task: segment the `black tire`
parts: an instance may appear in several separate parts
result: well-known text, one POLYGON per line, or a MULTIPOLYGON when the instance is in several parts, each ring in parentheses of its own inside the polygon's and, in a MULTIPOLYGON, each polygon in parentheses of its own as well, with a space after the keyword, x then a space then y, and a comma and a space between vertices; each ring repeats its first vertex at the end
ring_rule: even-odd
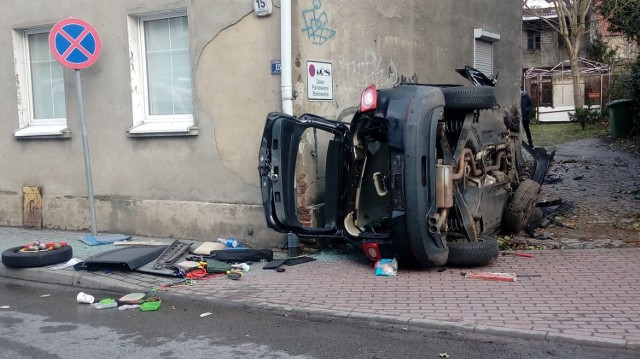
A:
POLYGON ((507 205, 503 214, 502 225, 503 230, 513 233, 517 233, 525 227, 532 210, 535 206, 538 200, 538 196, 542 186, 538 183, 530 179, 526 179, 520 183, 513 197, 507 205))
POLYGON ((23 252, 19 251, 24 247, 15 247, 5 250, 2 254, 2 263, 8 267, 20 268, 41 267, 65 262, 71 259, 73 255, 72 247, 68 245, 59 248, 46 251, 30 252, 23 252))
POLYGON ((488 237, 480 237, 477 242, 448 242, 449 254, 447 265, 449 266, 462 267, 474 267, 486 265, 496 260, 499 252, 499 246, 495 236, 488 237))
POLYGON ((441 88, 445 99, 445 109, 462 110, 485 109, 489 109, 493 107, 497 104, 494 88, 489 86, 462 86, 458 87, 447 87, 441 88))

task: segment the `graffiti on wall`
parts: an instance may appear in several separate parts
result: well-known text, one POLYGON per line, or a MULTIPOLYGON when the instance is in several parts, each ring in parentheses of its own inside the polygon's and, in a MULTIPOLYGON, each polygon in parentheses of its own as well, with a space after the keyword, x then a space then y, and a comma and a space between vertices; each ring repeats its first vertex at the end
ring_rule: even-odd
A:
POLYGON ((344 73, 346 87, 359 89, 374 83, 379 87, 392 87, 402 82, 416 82, 417 78, 415 74, 410 77, 400 74, 397 69, 391 57, 386 60, 384 55, 371 50, 365 50, 364 57, 361 61, 339 61, 338 65, 342 73, 344 73))
POLYGON ((302 30, 314 44, 321 45, 337 34, 335 30, 330 28, 328 24, 329 22, 327 13, 321 9, 321 0, 313 0, 312 7, 311 9, 302 10, 302 15, 305 27, 302 30))

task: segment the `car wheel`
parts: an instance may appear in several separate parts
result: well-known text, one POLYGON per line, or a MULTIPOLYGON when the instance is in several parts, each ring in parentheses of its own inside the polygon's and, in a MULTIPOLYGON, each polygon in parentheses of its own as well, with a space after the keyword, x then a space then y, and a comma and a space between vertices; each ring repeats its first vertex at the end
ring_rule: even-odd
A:
POLYGON ((15 247, 5 250, 2 254, 2 262, 5 266, 19 268, 41 267, 65 262, 71 259, 73 255, 72 247, 68 245, 54 249, 34 252, 20 250, 24 247, 15 247))
POLYGON ((449 254, 447 265, 461 267, 472 267, 486 265, 496 260, 499 252, 499 248, 497 240, 495 236, 491 236, 487 237, 480 237, 477 242, 448 242, 449 254))
POLYGON ((489 86, 458 86, 454 87, 447 87, 441 88, 445 99, 445 108, 448 109, 461 110, 488 109, 494 107, 497 103, 494 88, 489 86))
POLYGON ((507 205, 503 214, 502 227, 503 229, 513 233, 517 233, 524 228, 526 224, 531 211, 536 205, 541 187, 538 183, 530 179, 528 179, 521 182, 511 200, 507 205))

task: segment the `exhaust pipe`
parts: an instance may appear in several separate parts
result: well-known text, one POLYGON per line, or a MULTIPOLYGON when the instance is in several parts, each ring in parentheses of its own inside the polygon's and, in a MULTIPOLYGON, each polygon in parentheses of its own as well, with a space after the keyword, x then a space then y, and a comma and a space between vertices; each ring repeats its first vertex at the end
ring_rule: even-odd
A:
POLYGON ((436 167, 436 204, 438 209, 438 212, 431 215, 428 220, 429 230, 432 233, 436 233, 444 229, 445 224, 449 208, 453 207, 454 196, 453 195, 453 167, 449 165, 442 165, 438 164, 436 167))

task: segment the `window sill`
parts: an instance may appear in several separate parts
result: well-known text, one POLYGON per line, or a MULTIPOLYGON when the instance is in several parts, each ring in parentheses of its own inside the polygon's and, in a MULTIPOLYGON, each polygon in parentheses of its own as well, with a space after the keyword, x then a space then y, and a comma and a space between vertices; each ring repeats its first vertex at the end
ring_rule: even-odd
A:
POLYGON ((40 126, 30 126, 14 131, 14 136, 19 139, 40 138, 66 138, 71 137, 71 132, 69 128, 65 125, 42 125, 40 126))
POLYGON ((127 132, 128 137, 148 137, 171 136, 193 136, 198 135, 199 129, 191 122, 166 122, 162 123, 146 123, 132 127, 127 132))

